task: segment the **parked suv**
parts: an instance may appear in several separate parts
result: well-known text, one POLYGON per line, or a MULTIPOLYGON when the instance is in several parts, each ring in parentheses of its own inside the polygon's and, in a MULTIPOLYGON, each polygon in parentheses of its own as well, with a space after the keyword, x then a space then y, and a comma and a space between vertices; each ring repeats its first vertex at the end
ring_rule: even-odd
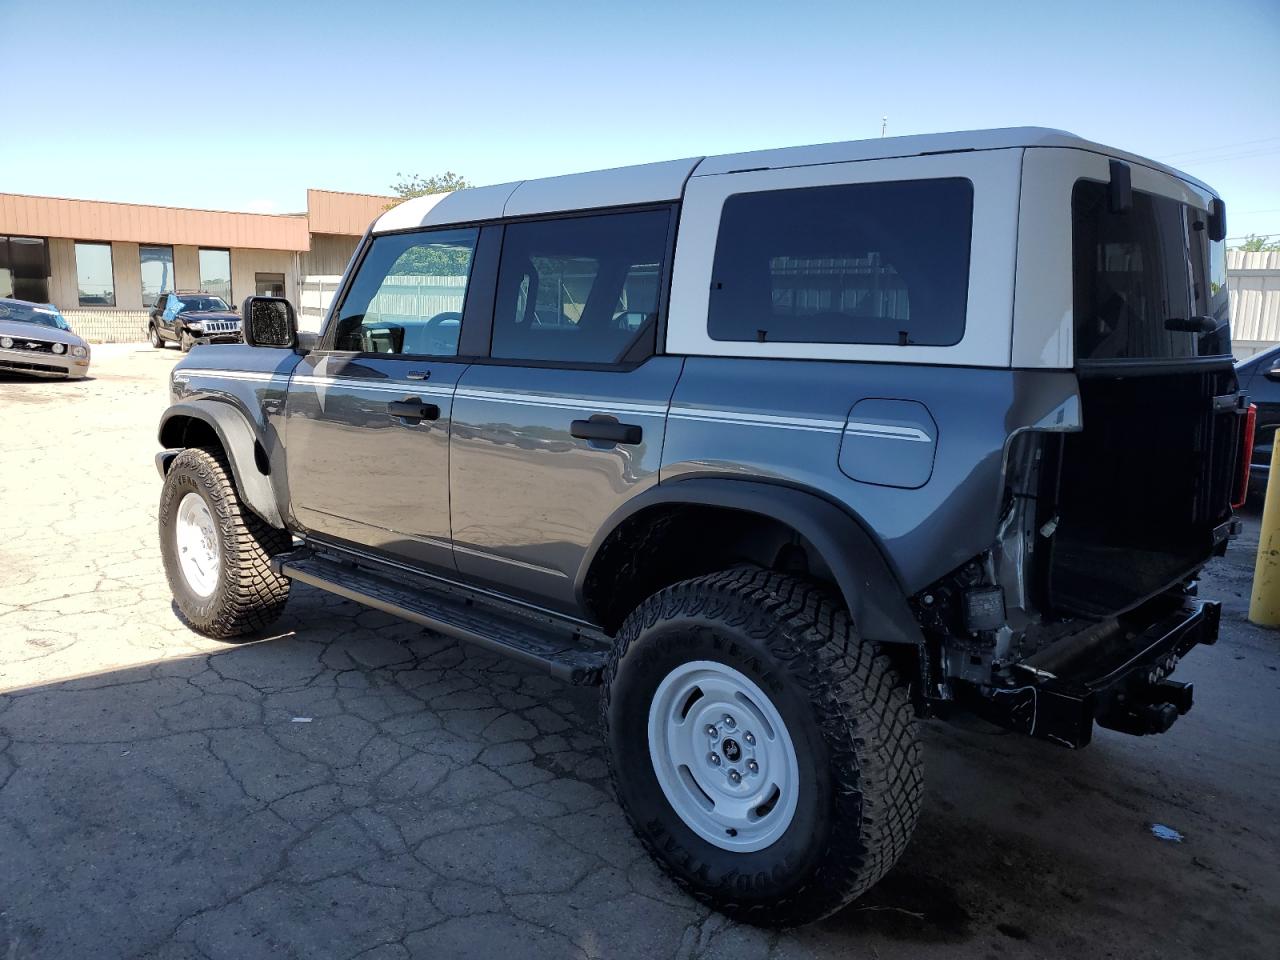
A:
POLYGON ((1247 410, 1231 362, 1223 269, 1224 206, 1208 186, 1161 164, 1047 129, 1015 129, 845 143, 694 159, 472 189, 410 200, 380 216, 359 247, 314 347, 301 349, 290 304, 266 297, 245 301, 247 346, 196 352, 177 366, 160 428, 160 547, 178 611, 194 629, 221 638, 260 631, 281 615, 292 582, 304 582, 546 669, 570 683, 602 685, 601 716, 617 795, 643 845, 687 891, 724 912, 757 924, 793 924, 825 916, 868 890, 902 855, 920 812, 923 779, 918 719, 972 710, 1012 730, 1071 748, 1088 744, 1095 723, 1137 735, 1164 731, 1192 706, 1191 686, 1168 679, 1181 656, 1218 635, 1219 604, 1196 598, 1198 570, 1226 548, 1244 475, 1247 410))
POLYGON ((197 343, 242 343, 241 318, 221 297, 199 292, 161 293, 149 312, 148 339, 154 348, 163 348, 167 342, 176 342, 184 353, 197 343))

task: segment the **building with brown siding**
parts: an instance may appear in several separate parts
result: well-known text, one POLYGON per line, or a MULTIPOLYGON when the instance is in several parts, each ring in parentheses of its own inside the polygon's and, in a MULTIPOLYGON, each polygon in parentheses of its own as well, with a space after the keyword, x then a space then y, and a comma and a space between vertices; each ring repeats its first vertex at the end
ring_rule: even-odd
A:
POLYGON ((0 193, 0 296, 55 303, 82 335, 95 340, 142 339, 147 313, 159 293, 171 290, 198 290, 219 295, 236 305, 252 294, 284 295, 296 304, 307 276, 341 274, 366 227, 395 200, 390 197, 308 189, 306 213, 283 215, 215 211, 0 193))

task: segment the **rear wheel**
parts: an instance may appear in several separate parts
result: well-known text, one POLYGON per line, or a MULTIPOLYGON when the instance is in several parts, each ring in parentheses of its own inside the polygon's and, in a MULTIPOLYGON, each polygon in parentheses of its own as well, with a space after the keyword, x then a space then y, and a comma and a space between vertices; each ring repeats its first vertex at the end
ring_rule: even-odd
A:
POLYGON ((159 528, 163 564, 180 617, 196 630, 211 637, 226 638, 252 633, 277 620, 288 598, 290 581, 270 570, 270 557, 290 550, 290 535, 269 525, 240 504, 224 455, 217 449, 188 448, 176 457, 166 476, 160 503, 159 528))
POLYGON ((857 634, 844 609, 816 584, 757 568, 742 568, 679 583, 651 597, 627 619, 606 673, 601 709, 615 790, 637 834, 656 860, 693 896, 738 919, 771 927, 805 923, 832 913, 870 888, 901 856, 917 820, 922 797, 922 757, 912 708, 905 688, 886 657, 857 634))
POLYGON ((162 349, 165 344, 159 333, 157 327, 153 324, 149 324, 149 330, 148 337, 151 347, 158 349, 162 349))

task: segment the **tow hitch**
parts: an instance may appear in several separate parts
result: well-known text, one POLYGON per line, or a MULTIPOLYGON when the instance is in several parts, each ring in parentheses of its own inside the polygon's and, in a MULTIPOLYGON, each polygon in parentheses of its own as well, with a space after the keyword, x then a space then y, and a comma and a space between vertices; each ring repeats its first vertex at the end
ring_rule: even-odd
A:
POLYGON ((1094 721, 1104 727, 1135 735, 1163 733, 1193 705, 1193 685, 1167 679, 1183 655, 1198 644, 1216 643, 1220 618, 1220 603, 1166 595, 1153 601, 1109 629, 1093 629, 1084 634, 1088 642, 1074 645, 1070 659, 1050 671, 1035 667, 1026 669, 1026 682, 1013 687, 972 687, 962 693, 961 702, 986 718, 1010 729, 1077 749, 1090 743, 1094 721))

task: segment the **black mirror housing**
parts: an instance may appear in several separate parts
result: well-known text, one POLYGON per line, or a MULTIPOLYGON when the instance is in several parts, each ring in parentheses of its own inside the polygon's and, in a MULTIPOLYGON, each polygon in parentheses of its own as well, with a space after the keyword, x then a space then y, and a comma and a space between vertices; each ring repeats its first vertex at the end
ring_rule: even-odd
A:
POLYGON ((242 310, 242 325, 245 343, 254 346, 292 349, 296 346, 298 338, 296 317, 293 306, 287 299, 280 297, 251 296, 245 299, 242 310))
POLYGON ((1214 198, 1209 211, 1208 222, 1208 231, 1210 240, 1214 242, 1222 242, 1226 237, 1227 230, 1225 204, 1221 198, 1214 198))

